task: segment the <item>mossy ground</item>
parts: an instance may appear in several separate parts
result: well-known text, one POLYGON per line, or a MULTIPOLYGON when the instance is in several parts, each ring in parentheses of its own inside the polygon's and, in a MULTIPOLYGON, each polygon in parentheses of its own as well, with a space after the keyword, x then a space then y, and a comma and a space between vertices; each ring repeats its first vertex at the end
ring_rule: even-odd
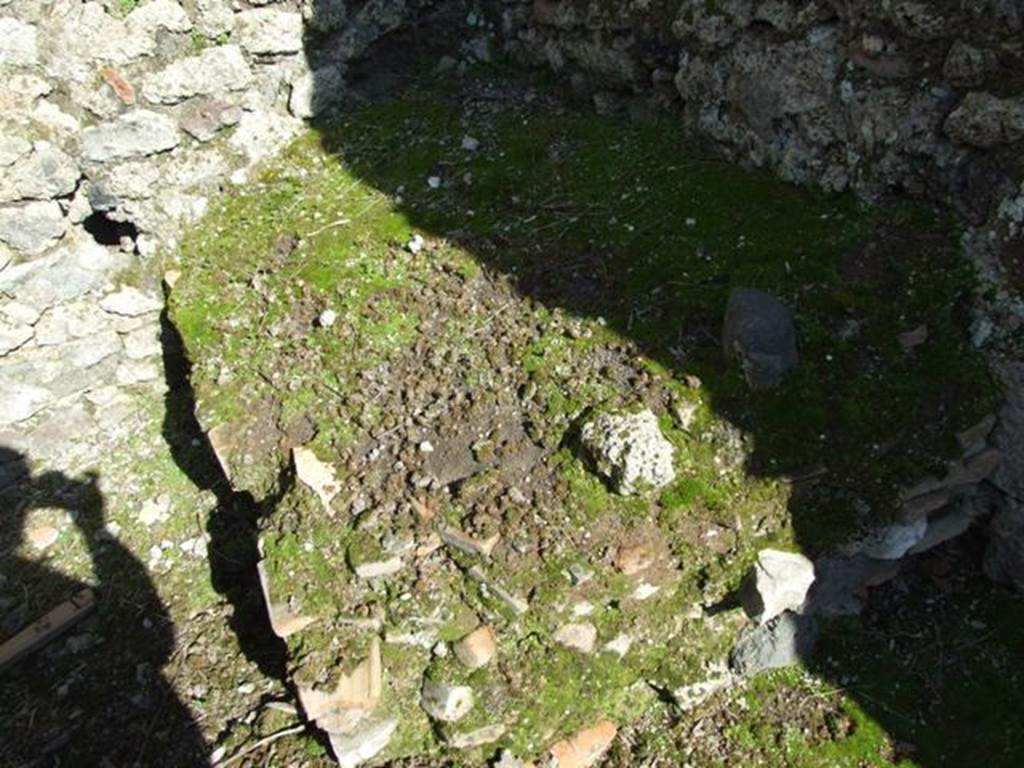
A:
MULTIPOLYGON (((736 612, 708 613, 732 592, 757 549, 768 545, 798 547, 814 555, 893 515, 898 489, 926 474, 955 447, 951 436, 991 409, 996 394, 984 365, 962 331, 973 278, 958 256, 956 227, 937 212, 898 205, 877 208, 788 186, 707 158, 667 121, 638 126, 570 111, 557 99, 516 81, 487 82, 486 76, 371 105, 304 137, 246 187, 233 189, 183 245, 182 278, 171 297, 172 317, 187 344, 204 425, 226 424, 244 439, 229 458, 233 482, 261 496, 278 486, 292 445, 308 442, 344 481, 331 517, 301 484, 291 489, 265 528, 264 544, 274 590, 320 620, 291 642, 293 673, 306 684, 327 682, 356 661, 364 638, 350 629, 353 617, 381 616, 385 636, 439 627, 436 639, 451 639, 481 621, 497 626, 500 648, 497 665, 468 676, 483 701, 466 722, 476 726, 501 721, 509 728, 499 743, 526 755, 604 715, 623 722, 645 711, 647 683, 665 690, 703 678, 706 663, 723 659, 737 628, 736 612), (677 450, 677 482, 657 496, 625 499, 610 493, 576 452, 573 435, 589 409, 641 405, 653 408, 677 450), (755 394, 722 355, 717 333, 728 292, 739 285, 771 290, 795 310, 802 362, 778 390, 755 394), (352 551, 385 550, 405 535, 422 546, 436 528, 409 500, 475 535, 502 534, 492 558, 441 551, 404 557, 404 569, 390 579, 361 581, 351 573, 352 551), (625 632, 635 643, 627 655, 580 656, 551 642, 557 628, 584 611, 603 643, 625 632), (655 565, 639 577, 625 577, 612 565, 617 546, 632 539, 657 543, 655 565), (528 613, 516 617, 497 592, 467 574, 483 567, 488 582, 530 600, 528 613), (697 420, 684 430, 671 414, 679 400, 697 400, 697 420), (905 351, 898 334, 926 326, 927 342, 905 351), (809 485, 791 479, 819 464, 826 474, 809 485), (593 578, 574 587, 571 566, 582 565, 593 578), (634 597, 642 581, 659 590, 647 600, 634 597), (419 233, 426 246, 416 254, 403 247, 419 233), (325 328, 316 319, 329 308, 338 320, 325 328), (255 433, 269 449, 251 450, 247 438, 255 433), (479 150, 462 149, 465 135, 479 140, 479 150)), ((385 706, 401 718, 400 732, 381 759, 442 749, 416 698, 421 674, 461 674, 422 646, 387 645, 385 706)), ((875 725, 849 743, 850 751, 879 747, 875 725)), ((479 764, 476 751, 451 759, 479 764)))
POLYGON ((789 669, 765 675, 710 701, 679 719, 657 709, 632 729, 606 765, 620 768, 660 763, 702 766, 760 765, 772 768, 813 766, 903 768, 973 765, 1014 766, 1020 763, 1021 707, 1018 694, 1024 668, 1024 629, 1021 598, 995 589, 976 576, 981 537, 970 536, 913 559, 897 582, 874 591, 870 610, 862 617, 826 623, 819 656, 808 670, 789 669))

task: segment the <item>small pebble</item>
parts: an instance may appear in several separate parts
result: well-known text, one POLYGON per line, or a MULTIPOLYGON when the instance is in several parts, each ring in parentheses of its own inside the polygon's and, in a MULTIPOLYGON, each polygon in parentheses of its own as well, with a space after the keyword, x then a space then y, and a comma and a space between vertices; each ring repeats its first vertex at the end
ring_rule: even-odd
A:
POLYGON ((406 245, 406 250, 413 254, 417 254, 421 252, 425 244, 425 240, 421 235, 417 233, 410 240, 406 245))

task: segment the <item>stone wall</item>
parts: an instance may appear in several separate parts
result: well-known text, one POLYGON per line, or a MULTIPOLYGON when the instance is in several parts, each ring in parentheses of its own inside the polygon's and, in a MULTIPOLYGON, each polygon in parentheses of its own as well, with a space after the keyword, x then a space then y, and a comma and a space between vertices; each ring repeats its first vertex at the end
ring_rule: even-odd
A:
POLYGON ((972 223, 981 224, 1024 172, 1019 159, 1024 137, 1024 101, 1021 97, 1024 49, 1020 44, 1024 10, 1021 0, 936 1, 902 0, 638 0, 619 4, 599 0, 503 0, 502 20, 509 52, 520 62, 551 67, 571 77, 575 86, 605 108, 644 102, 677 108, 688 126, 717 144, 733 158, 770 169, 787 179, 835 190, 852 188, 871 197, 889 191, 949 202, 972 223))
POLYGON ((341 0, 234 3, 224 0, 145 0, 141 3, 28 0, 0 0, 0 443, 44 463, 67 470, 101 457, 114 433, 130 429, 130 416, 148 403, 158 403, 163 384, 159 314, 163 305, 159 277, 173 259, 181 228, 205 212, 209 200, 227 185, 246 183, 246 168, 284 147, 303 125, 301 119, 335 107, 344 99, 344 64, 415 11, 416 0, 370 0, 358 6, 341 0))

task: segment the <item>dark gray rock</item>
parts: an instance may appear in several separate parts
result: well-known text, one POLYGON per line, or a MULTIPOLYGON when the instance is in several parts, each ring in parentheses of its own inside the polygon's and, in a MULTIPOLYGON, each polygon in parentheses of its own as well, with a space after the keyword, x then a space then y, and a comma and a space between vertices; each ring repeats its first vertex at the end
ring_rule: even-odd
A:
POLYGON ((119 199, 111 193, 101 184, 91 181, 86 184, 86 195, 91 209, 95 212, 110 212, 116 210, 121 204, 119 199))
POLYGON ((785 612, 772 620, 749 631, 740 638, 730 655, 730 665, 734 672, 742 676, 749 676, 768 670, 793 665, 810 658, 818 637, 818 627, 814 617, 785 612))
POLYGON ((1021 140, 1024 136, 1024 99, 1001 99, 985 92, 975 92, 967 95, 961 104, 947 118, 944 125, 945 132, 953 139, 967 145, 983 148, 988 148, 1021 140))
POLYGON ((815 581, 809 592, 805 608, 806 613, 825 616, 856 615, 862 611, 868 588, 879 585, 894 578, 900 570, 900 560, 882 560, 860 555, 851 557, 826 557, 815 561, 815 581))
POLYGON ((992 477, 992 481, 1000 490, 1017 499, 1024 499, 1024 361, 1003 362, 995 365, 995 371, 1004 392, 1004 402, 1000 409, 997 422, 990 437, 993 445, 1002 451, 1003 459, 992 477))
POLYGON ((985 49, 980 49, 958 40, 951 48, 946 58, 943 68, 943 76, 953 84, 964 87, 975 87, 981 85, 986 78, 998 70, 998 59, 993 51, 985 49))
POLYGON ((1024 593, 1024 503, 1012 502, 993 517, 989 527, 989 540, 984 554, 983 567, 986 574, 992 580, 1012 587, 1024 593))
POLYGON ((723 325, 722 340, 725 357, 740 361, 749 385, 754 389, 769 389, 778 385, 786 372, 800 364, 792 312, 772 295, 758 289, 738 288, 730 295, 723 325))

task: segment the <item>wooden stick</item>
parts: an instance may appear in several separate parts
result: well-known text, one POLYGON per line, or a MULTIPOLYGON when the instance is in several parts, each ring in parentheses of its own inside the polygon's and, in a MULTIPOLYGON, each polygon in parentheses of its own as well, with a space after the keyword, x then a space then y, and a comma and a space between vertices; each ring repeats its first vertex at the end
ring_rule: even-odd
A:
POLYGON ((234 755, 214 764, 214 768, 223 768, 239 760, 243 757, 282 737, 302 732, 306 728, 305 724, 301 723, 296 725, 279 730, 243 749, 234 755))
POLYGON ((68 600, 58 606, 16 634, 0 646, 0 671, 18 660, 54 639, 89 614, 95 608, 95 596, 91 588, 85 588, 68 600))

